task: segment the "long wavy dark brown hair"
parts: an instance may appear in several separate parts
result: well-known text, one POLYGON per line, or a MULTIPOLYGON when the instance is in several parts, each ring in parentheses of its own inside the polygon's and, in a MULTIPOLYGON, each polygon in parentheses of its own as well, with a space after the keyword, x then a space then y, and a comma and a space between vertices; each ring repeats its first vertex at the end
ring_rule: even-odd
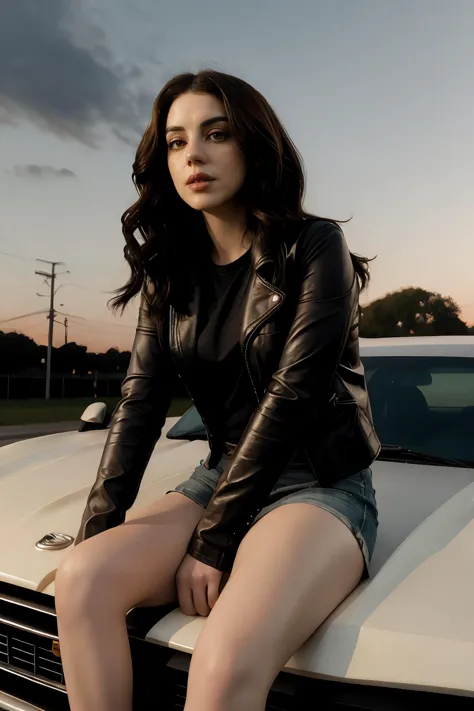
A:
MULTIPOLYGON (((222 101, 233 134, 246 159, 246 176, 242 190, 242 197, 247 208, 248 230, 253 236, 253 242, 273 257, 275 283, 283 283, 285 258, 282 244, 286 234, 300 224, 302 220, 316 217, 305 212, 302 206, 305 186, 304 170, 301 156, 271 106, 257 90, 243 80, 227 74, 205 69, 197 74, 186 73, 175 76, 164 87, 154 102, 151 119, 137 149, 132 176, 139 198, 122 216, 122 230, 125 240, 124 255, 131 268, 130 278, 110 302, 113 310, 123 309, 132 298, 153 281, 152 309, 159 315, 170 302, 179 307, 179 301, 190 284, 192 271, 211 245, 202 213, 188 206, 176 192, 168 170, 165 131, 167 118, 171 105, 183 93, 191 91, 211 94, 222 101)), ((351 255, 362 289, 369 282, 368 259, 351 255)), ((329 220, 337 224, 344 221, 329 220)))

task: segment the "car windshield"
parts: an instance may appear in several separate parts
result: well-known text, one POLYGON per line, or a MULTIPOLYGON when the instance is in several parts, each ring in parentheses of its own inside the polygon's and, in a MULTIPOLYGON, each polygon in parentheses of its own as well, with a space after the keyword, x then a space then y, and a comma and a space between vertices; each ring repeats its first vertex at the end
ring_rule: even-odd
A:
POLYGON ((436 457, 459 460, 468 463, 474 463, 474 358, 448 357, 405 357, 391 356, 365 357, 361 354, 365 368, 373 416, 377 433, 383 445, 395 445, 436 457))

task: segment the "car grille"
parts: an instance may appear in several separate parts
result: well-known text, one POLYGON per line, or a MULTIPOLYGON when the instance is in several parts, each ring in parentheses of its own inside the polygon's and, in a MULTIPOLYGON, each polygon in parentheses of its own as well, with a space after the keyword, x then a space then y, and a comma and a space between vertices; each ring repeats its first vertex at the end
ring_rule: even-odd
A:
POLYGON ((61 660, 53 652, 53 647, 58 637, 54 601, 50 596, 0 582, 0 691, 35 707, 52 711, 68 711, 69 707, 64 681, 61 660))
MULTIPOLYGON (((176 652, 167 663, 164 679, 167 693, 167 707, 172 711, 183 711, 186 698, 190 657, 186 654, 176 652)), ((296 694, 295 679, 282 674, 275 681, 268 696, 265 711, 303 711, 301 705, 296 706, 296 694)))
MULTIPOLYGON (((48 596, 22 589, 0 582, 0 691, 48 711, 69 711, 61 661, 53 652, 54 642, 57 638, 57 624, 53 601, 48 596)), ((446 696, 424 692, 355 685, 282 673, 275 681, 267 700, 266 711, 308 711, 316 707, 322 711, 417 711, 426 705, 432 711, 472 711, 473 699, 466 697, 446 696)), ((150 629, 149 611, 141 610, 134 620, 127 620, 134 672, 134 709, 141 711, 183 711, 185 702, 190 656, 146 641, 144 630, 150 629)))
POLYGON ((52 648, 53 639, 32 632, 5 624, 0 622, 0 662, 9 667, 29 674, 39 679, 64 687, 64 679, 61 660, 53 654, 52 648))
MULTIPOLYGON (((277 690, 272 690, 269 694, 265 708, 265 711, 296 711, 294 696, 277 690)), ((171 707, 173 711, 183 711, 185 706, 186 694, 187 687, 185 683, 181 683, 177 682, 175 686, 174 691, 174 696, 171 707)))

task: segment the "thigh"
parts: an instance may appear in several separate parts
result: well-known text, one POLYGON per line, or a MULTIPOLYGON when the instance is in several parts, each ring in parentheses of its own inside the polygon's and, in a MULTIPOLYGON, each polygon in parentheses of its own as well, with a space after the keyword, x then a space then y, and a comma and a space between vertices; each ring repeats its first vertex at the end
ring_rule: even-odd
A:
POLYGON ((125 611, 138 606, 154 606, 169 604, 176 599, 175 577, 177 569, 186 553, 189 541, 203 511, 202 507, 180 493, 170 493, 143 509, 132 513, 122 525, 103 532, 80 543, 65 561, 58 575, 64 574, 74 581, 82 581, 91 588, 90 594, 102 594, 110 599, 110 590, 114 592, 113 598, 125 611))
POLYGON ((378 520, 377 505, 372 480, 372 473, 370 469, 366 469, 336 483, 330 487, 322 487, 313 483, 309 483, 312 476, 306 469, 306 482, 304 481, 305 470, 295 472, 289 471, 283 483, 295 481, 295 486, 279 486, 275 487, 269 502, 259 513, 254 520, 254 525, 271 511, 280 506, 297 503, 305 503, 322 508, 331 513, 338 518, 349 528, 356 539, 363 553, 365 564, 364 576, 367 576, 377 537, 378 520), (296 474, 300 477, 298 481, 296 474))
POLYGON ((360 548, 354 536, 344 523, 327 511, 308 504, 288 504, 270 512, 249 531, 239 549, 230 578, 206 622, 194 652, 202 657, 210 656, 218 667, 227 659, 229 668, 243 666, 251 671, 253 667, 269 687, 278 673, 291 656, 357 585, 363 572, 364 562, 360 548))

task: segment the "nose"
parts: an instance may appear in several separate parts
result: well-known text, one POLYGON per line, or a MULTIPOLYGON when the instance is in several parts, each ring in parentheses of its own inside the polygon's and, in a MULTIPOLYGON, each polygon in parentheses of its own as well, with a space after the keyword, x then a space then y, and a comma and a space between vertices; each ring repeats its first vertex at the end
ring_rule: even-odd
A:
POLYGON ((194 164, 201 164, 205 162, 205 155, 204 148, 201 142, 198 137, 194 137, 194 139, 189 140, 187 148, 187 152, 186 157, 189 168, 194 164))
POLYGON ((203 157, 199 152, 195 151, 190 151, 187 155, 187 162, 189 167, 190 167, 194 164, 202 164, 203 162, 203 157))

